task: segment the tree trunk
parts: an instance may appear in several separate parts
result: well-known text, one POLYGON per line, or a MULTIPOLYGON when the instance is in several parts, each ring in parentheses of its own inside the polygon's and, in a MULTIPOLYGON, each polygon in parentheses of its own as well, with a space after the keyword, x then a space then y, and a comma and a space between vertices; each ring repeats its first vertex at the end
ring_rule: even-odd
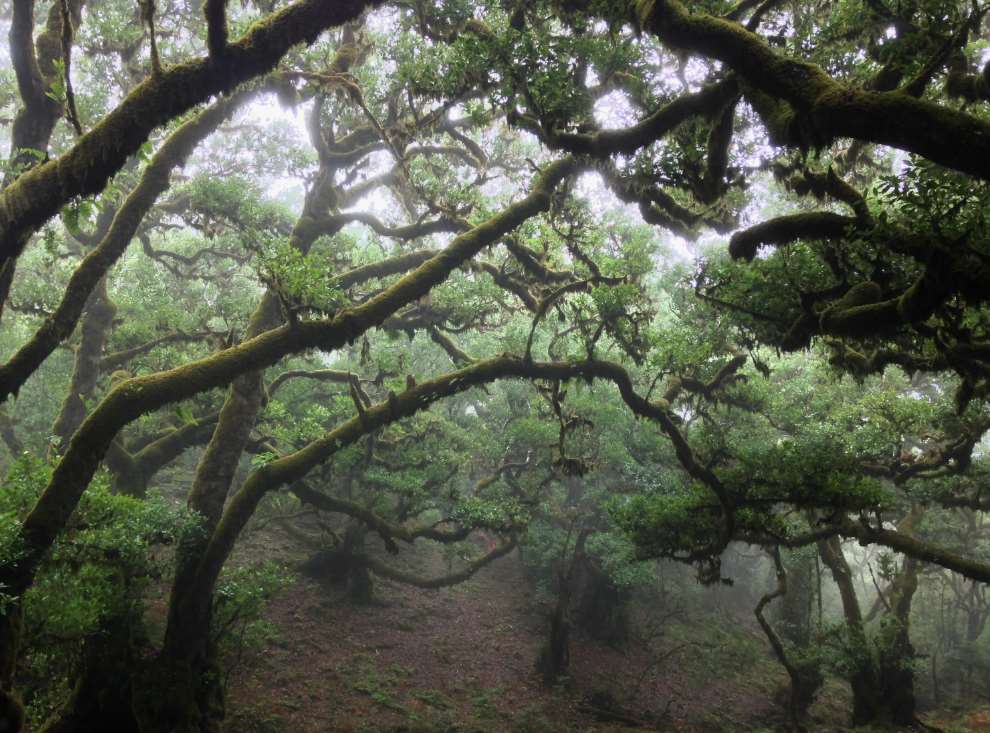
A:
POLYGON ((624 643, 628 635, 628 622, 626 610, 626 599, 623 591, 614 584, 609 576, 585 555, 579 570, 581 591, 576 610, 576 619, 579 625, 594 638, 615 645, 624 643))
POLYGON ((365 541, 367 531, 365 526, 360 523, 353 523, 348 528, 345 539, 346 549, 349 558, 348 571, 348 583, 350 599, 355 604, 370 604, 373 599, 374 586, 372 577, 367 564, 360 559, 364 555, 365 541))
POLYGON ((548 640, 541 651, 537 663, 537 670, 541 673, 544 686, 551 687, 567 674, 569 667, 569 644, 570 624, 567 618, 566 607, 568 603, 563 594, 560 594, 553 614, 551 618, 548 640))
POLYGON ((767 637, 775 655, 787 672, 790 680, 787 708, 790 727, 798 732, 806 730, 805 724, 808 709, 817 695, 825 679, 815 662, 795 662, 788 654, 783 641, 763 613, 765 607, 776 598, 786 598, 789 590, 788 578, 781 559, 779 549, 775 548, 771 553, 775 564, 777 587, 772 591, 762 596, 754 611, 757 621, 767 637))
POLYGON ((0 614, 0 731, 7 733, 16 733, 21 730, 24 722, 24 709, 19 697, 13 688, 13 681, 22 633, 22 611, 19 601, 11 601, 5 613, 0 614))
MULTIPOLYGON (((188 500, 189 508, 202 516, 203 526, 180 543, 176 557, 176 570, 169 606, 169 618, 163 648, 147 682, 153 687, 138 695, 136 705, 144 706, 142 733, 214 733, 223 715, 223 691, 210 638, 210 626, 215 573, 200 566, 205 552, 219 523, 240 460, 263 403, 263 370, 243 374, 231 383, 211 439, 200 461, 188 500), (156 675, 169 682, 162 691, 155 694, 156 675)), ((255 337, 282 324, 283 316, 278 295, 269 287, 253 313, 245 333, 245 338, 255 337)), ((311 189, 291 239, 293 246, 303 252, 307 251, 316 234, 307 232, 305 224, 313 214, 325 208, 323 185, 311 189)))
POLYGON ((132 642, 134 627, 141 628, 143 621, 137 614, 131 614, 108 620, 101 629, 84 643, 81 670, 72 693, 60 711, 41 728, 41 733, 84 733, 88 731, 111 730, 117 733, 140 733, 132 704, 132 682, 138 655, 132 642))
POLYGON ((574 582, 577 569, 584 560, 584 548, 587 537, 590 533, 590 529, 582 529, 576 539, 572 557, 566 568, 559 569, 557 601, 550 622, 548 639, 541 651, 536 664, 537 671, 541 673, 544 685, 549 687, 558 683, 559 679, 567 674, 569 667, 569 647, 570 625, 569 613, 574 582))
POLYGON ((892 583, 878 641, 876 659, 871 655, 850 570, 837 538, 819 542, 819 554, 838 585, 855 658, 849 681, 854 696, 853 725, 879 724, 909 726, 916 722, 913 664, 914 652, 909 636, 909 618, 912 599, 917 588, 918 560, 906 558, 901 570, 892 583))
POLYGON ((53 426, 53 433, 59 440, 59 451, 63 450, 87 414, 86 401, 91 400, 101 373, 100 362, 113 318, 117 308, 109 299, 106 288, 106 277, 100 279, 87 301, 86 312, 81 324, 81 337, 76 352, 73 372, 68 392, 53 426))
MULTIPOLYGON (((240 459, 262 402, 261 372, 252 372, 237 378, 230 387, 212 438, 200 462, 188 500, 189 508, 200 515, 202 524, 180 542, 176 555, 176 570, 169 605, 168 621, 163 649, 143 682, 150 687, 139 692, 136 698, 143 733, 211 733, 217 729, 223 714, 222 691, 215 656, 210 639, 211 612, 215 577, 200 573, 200 561, 219 520, 240 459)), ((259 334, 273 315, 277 318, 277 303, 267 295, 251 322, 259 334)))
POLYGON ((834 537, 818 542, 818 551, 823 563, 828 567, 838 588, 850 641, 851 652, 854 656, 848 679, 853 696, 853 725, 863 725, 882 719, 882 693, 878 674, 869 651, 861 610, 853 581, 853 575, 843 553, 840 540, 834 537))
POLYGON ((889 602, 890 608, 883 621, 885 627, 879 657, 879 669, 885 720, 896 725, 912 725, 916 719, 916 704, 914 692, 914 676, 912 664, 915 656, 909 633, 909 624, 911 604, 918 585, 918 561, 912 558, 905 558, 902 568, 895 581, 889 602))
POLYGON ((779 634, 798 648, 805 648, 811 643, 813 634, 812 614, 815 598, 815 557, 803 552, 790 554, 787 558, 786 567, 787 586, 785 594, 781 597, 776 617, 779 634))

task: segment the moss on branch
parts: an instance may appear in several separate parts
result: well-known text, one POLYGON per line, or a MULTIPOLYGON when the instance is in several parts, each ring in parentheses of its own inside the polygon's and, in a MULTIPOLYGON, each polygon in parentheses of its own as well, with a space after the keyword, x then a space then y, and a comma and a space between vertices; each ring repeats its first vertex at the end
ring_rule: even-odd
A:
POLYGON ((288 50, 299 43, 312 43, 326 29, 354 19, 367 8, 379 4, 381 0, 348 0, 330 3, 319 0, 300 0, 254 24, 241 39, 228 45, 221 58, 210 57, 176 65, 143 81, 111 112, 86 134, 66 153, 23 174, 0 194, 0 264, 18 257, 30 234, 36 231, 66 203, 76 197, 99 193, 110 179, 148 138, 152 131, 213 96, 230 91, 240 84, 271 71, 288 50))
POLYGON ((146 167, 137 185, 129 194, 114 217, 109 229, 101 241, 82 261, 72 274, 58 306, 35 333, 0 369, 0 402, 17 393, 19 389, 60 343, 71 335, 82 313, 91 292, 122 255, 134 236, 141 222, 163 192, 169 188, 171 174, 175 168, 182 166, 193 150, 243 103, 252 97, 255 92, 245 91, 227 97, 211 106, 172 133, 146 167))
POLYGON ((54 471, 51 480, 22 525, 22 536, 27 552, 18 563, 0 567, 0 582, 5 582, 15 595, 24 591, 31 583, 38 564, 67 522, 116 434, 139 416, 207 390, 227 385, 243 374, 272 365, 285 356, 314 348, 331 351, 353 341, 369 329, 379 325, 403 306, 417 300, 446 279, 451 272, 529 218, 549 209, 552 192, 563 179, 579 170, 575 160, 568 158, 550 164, 540 175, 529 194, 453 240, 450 245, 367 303, 341 311, 330 321, 304 321, 271 330, 210 356, 161 373, 130 379, 115 387, 83 422, 54 471))
POLYGON ((641 28, 656 35, 664 43, 722 61, 749 85, 763 93, 787 103, 801 120, 797 122, 814 145, 823 145, 837 138, 846 137, 887 145, 919 154, 935 162, 990 181, 990 123, 967 113, 935 104, 899 91, 874 91, 848 86, 833 79, 817 65, 783 56, 756 34, 734 22, 708 15, 691 13, 677 0, 634 0, 632 6, 641 28))
POLYGON ((755 257, 760 246, 779 246, 786 245, 801 239, 816 240, 838 239, 846 235, 851 228, 856 226, 857 219, 828 212, 811 212, 787 215, 768 220, 749 228, 736 233, 730 238, 729 249, 732 258, 750 261, 755 257))

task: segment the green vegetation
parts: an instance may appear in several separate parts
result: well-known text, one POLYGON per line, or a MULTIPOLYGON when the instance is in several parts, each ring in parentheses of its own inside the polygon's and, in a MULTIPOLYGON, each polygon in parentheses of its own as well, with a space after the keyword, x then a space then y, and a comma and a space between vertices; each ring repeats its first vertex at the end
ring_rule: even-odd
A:
POLYGON ((569 726, 812 730, 817 725, 893 728, 980 725, 990 693, 990 504, 984 484, 990 472, 990 5, 959 0, 722 1, 298 0, 282 2, 14 0, 0 11, 10 33, 0 94, 0 428, 0 731, 175 733, 278 730, 295 722, 257 700, 229 711, 229 694, 254 673, 277 675, 274 650, 295 650, 300 676, 269 694, 312 693, 324 672, 371 706, 313 722, 315 729, 564 730, 569 726), (319 664, 278 623, 328 623, 348 664, 319 664), (441 628, 447 635, 398 664, 379 655, 441 628), (359 640, 340 609, 381 622, 359 640), (687 712, 673 662, 706 709, 687 712), (292 604, 316 588, 324 600, 301 611, 292 604), (526 674, 528 693, 505 679, 526 674))

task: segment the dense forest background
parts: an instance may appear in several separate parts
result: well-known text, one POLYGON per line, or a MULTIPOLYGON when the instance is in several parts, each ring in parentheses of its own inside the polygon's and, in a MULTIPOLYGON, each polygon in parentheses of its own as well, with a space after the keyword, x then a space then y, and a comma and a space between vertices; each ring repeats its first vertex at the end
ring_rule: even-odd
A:
POLYGON ((990 729, 990 542, 987 441, 990 413, 990 6, 977 0, 632 0, 335 0, 2 0, 0 18, 8 38, 0 67, 0 435, 0 731, 179 733, 298 730, 436 731, 990 729))

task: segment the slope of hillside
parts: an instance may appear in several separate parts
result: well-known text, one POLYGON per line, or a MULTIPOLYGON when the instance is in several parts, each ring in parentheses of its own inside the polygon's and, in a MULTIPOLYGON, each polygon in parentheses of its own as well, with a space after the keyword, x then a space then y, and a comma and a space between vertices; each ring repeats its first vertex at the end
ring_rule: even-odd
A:
MULTIPOLYGON (((373 605, 353 605, 340 588, 319 580, 300 577, 271 603, 266 614, 278 630, 261 651, 244 661, 232 673, 227 729, 233 732, 423 731, 458 733, 489 731, 758 730, 780 718, 772 697, 785 680, 762 639, 742 620, 721 612, 678 614, 647 607, 636 608, 633 637, 621 650, 574 632, 571 654, 571 676, 555 689, 544 689, 533 665, 546 632, 547 604, 533 588, 514 552, 459 586, 430 592, 379 580, 373 605)), ((291 564, 303 556, 297 544, 274 528, 248 537, 240 558, 275 558, 291 564)), ((421 547, 401 554, 402 561, 418 560, 420 573, 444 573, 445 564, 439 554, 421 547)), ((841 696, 829 692, 818 707, 823 725, 843 717, 841 696)))

